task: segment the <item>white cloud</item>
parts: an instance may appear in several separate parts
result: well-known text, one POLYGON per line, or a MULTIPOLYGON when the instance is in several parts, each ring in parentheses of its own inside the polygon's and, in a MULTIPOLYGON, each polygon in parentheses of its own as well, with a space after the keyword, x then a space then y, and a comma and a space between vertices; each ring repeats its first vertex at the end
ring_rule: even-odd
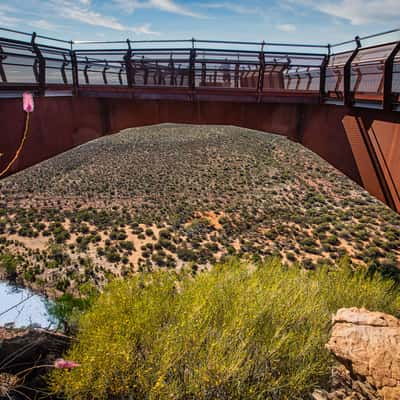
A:
POLYGON ((144 1, 136 0, 113 0, 121 9, 126 11, 130 13, 138 9, 157 9, 163 11, 185 16, 197 18, 203 18, 204 16, 191 10, 190 9, 179 4, 172 0, 148 0, 144 1))
POLYGON ((241 14, 256 14, 261 12, 261 10, 255 7, 250 7, 252 6, 231 2, 220 2, 218 3, 203 3, 199 4, 201 7, 211 9, 224 9, 234 13, 241 14))
POLYGON ((157 8, 163 11, 194 17, 199 17, 200 15, 178 4, 171 0, 149 0, 150 4, 155 8, 157 8))
POLYGON ((378 23, 395 23, 397 27, 400 16, 399 0, 339 0, 335 1, 321 0, 284 0, 285 2, 295 6, 299 4, 312 8, 328 15, 346 20, 350 22, 354 25, 358 25, 377 22, 378 23))
POLYGON ((13 7, 6 4, 0 4, 0 12, 16 12, 17 10, 17 9, 13 7))
POLYGON ((90 1, 85 0, 81 0, 81 3, 84 2, 88 4, 86 6, 74 4, 69 0, 53 0, 54 10, 58 13, 60 17, 76 21, 90 25, 106 28, 119 31, 132 32, 137 34, 156 35, 160 33, 150 30, 150 24, 146 24, 136 27, 127 26, 123 24, 115 17, 101 14, 98 12, 90 9, 89 5, 90 1))
POLYGON ((296 31, 296 26, 292 24, 280 24, 276 26, 277 29, 281 31, 288 32, 292 32, 296 31))
POLYGON ((33 20, 29 22, 29 25, 40 30, 53 31, 57 30, 58 29, 56 25, 53 24, 48 22, 47 20, 40 19, 38 20, 33 20))
POLYGON ((357 25, 373 22, 375 21, 380 22, 396 20, 400 19, 400 5, 398 0, 342 0, 336 3, 326 2, 319 3, 318 9, 323 12, 337 17, 349 20, 352 24, 357 25))
POLYGON ((122 24, 114 17, 110 16, 104 16, 97 12, 83 9, 76 7, 66 7, 61 11, 60 15, 66 18, 85 23, 91 25, 98 26, 115 30, 123 31, 128 29, 122 24))
POLYGON ((148 22, 147 24, 144 24, 141 26, 136 27, 132 29, 133 32, 137 34, 152 35, 160 35, 160 33, 155 31, 153 31, 151 30, 151 26, 148 22))
POLYGON ((4 12, 0 11, 0 25, 7 27, 15 27, 22 22, 20 19, 9 15, 6 15, 4 12))
POLYGON ((18 10, 11 6, 4 4, 0 4, 0 25, 4 26, 5 27, 15 27, 22 22, 21 19, 15 16, 10 15, 10 13, 14 13, 18 10))

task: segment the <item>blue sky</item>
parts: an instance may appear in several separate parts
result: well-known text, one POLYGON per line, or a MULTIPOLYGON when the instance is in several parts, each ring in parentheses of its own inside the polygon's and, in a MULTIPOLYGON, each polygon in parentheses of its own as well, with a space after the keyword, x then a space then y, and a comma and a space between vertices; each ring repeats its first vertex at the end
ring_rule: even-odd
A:
POLYGON ((132 39, 169 39, 186 38, 235 40, 325 43, 349 39, 358 34, 363 35, 399 27, 400 23, 400 7, 399 0, 269 0, 173 0, 27 0, 16 2, 16 0, 0 0, 0 26, 27 31, 36 31, 41 34, 76 40, 123 40, 128 37, 132 39))

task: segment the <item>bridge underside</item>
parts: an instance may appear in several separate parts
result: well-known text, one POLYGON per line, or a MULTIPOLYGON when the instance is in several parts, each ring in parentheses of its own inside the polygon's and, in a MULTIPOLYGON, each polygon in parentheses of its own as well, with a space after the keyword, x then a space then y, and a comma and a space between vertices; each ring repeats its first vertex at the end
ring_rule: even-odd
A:
MULTIPOLYGON (((129 99, 76 96, 74 97, 42 97, 36 99, 36 108, 31 118, 31 124, 27 140, 20 157, 9 173, 16 172, 81 144, 104 135, 115 133, 125 128, 164 123, 215 124, 234 125, 282 135, 300 143, 309 148, 395 210, 400 212, 400 116, 396 113, 379 110, 351 108, 325 104, 259 103, 248 103, 229 101, 135 100, 129 99)), ((1 143, 0 171, 11 160, 20 142, 23 131, 25 118, 21 105, 21 99, 0 99, 1 143)))

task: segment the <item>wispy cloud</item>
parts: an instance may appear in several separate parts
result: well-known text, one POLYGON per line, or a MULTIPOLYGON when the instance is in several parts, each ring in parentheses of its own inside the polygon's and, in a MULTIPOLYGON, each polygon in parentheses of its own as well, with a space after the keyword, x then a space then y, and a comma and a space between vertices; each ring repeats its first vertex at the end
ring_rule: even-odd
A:
POLYGON ((77 7, 64 7, 59 11, 61 11, 60 16, 87 24, 96 26, 103 27, 115 30, 124 31, 128 29, 122 24, 114 17, 110 16, 105 16, 95 11, 88 10, 77 7))
POLYGON ((38 19, 40 20, 33 20, 29 22, 29 25, 37 29, 42 30, 51 31, 55 31, 59 28, 57 26, 53 24, 48 22, 49 21, 42 19, 38 19))
POLYGON ((11 6, 7 4, 0 4, 0 12, 16 12, 17 10, 16 8, 11 6))
POLYGON ((334 16, 349 20, 352 24, 357 25, 368 23, 376 21, 380 22, 389 21, 394 21, 398 22, 400 18, 400 9, 398 0, 344 0, 337 2, 322 2, 317 5, 318 9, 323 12, 334 16))
POLYGON ((161 11, 167 12, 180 15, 197 18, 204 18, 203 14, 197 13, 186 7, 172 0, 149 0, 145 1, 141 0, 114 0, 114 3, 118 5, 122 9, 130 13, 131 13, 138 9, 157 9, 161 11))
POLYGON ((58 13, 59 17, 76 21, 86 24, 110 29, 118 31, 132 32, 137 34, 156 35, 160 34, 150 29, 151 25, 147 23, 140 26, 127 26, 120 22, 116 17, 102 14, 91 9, 89 0, 81 0, 81 5, 74 4, 68 0, 53 0, 54 11, 58 13))
POLYGON ((160 35, 160 33, 155 31, 152 31, 151 28, 151 24, 147 23, 140 26, 133 28, 132 31, 137 34, 152 35, 160 35))
POLYGON ((296 26, 292 24, 280 24, 276 26, 277 29, 281 31, 288 32, 292 32, 296 31, 296 26))
POLYGON ((312 9, 334 17, 343 19, 348 21, 354 25, 359 25, 377 22, 378 23, 396 23, 397 26, 400 16, 400 9, 398 0, 339 0, 334 2, 326 0, 283 0, 284 3, 294 6, 302 5, 312 10, 312 9))
POLYGON ((14 27, 21 23, 21 19, 12 14, 17 12, 17 10, 13 7, 9 5, 5 4, 0 4, 0 25, 1 25, 5 27, 14 27))
POLYGON ((8 15, 5 13, 1 11, 0 12, 0 25, 7 27, 14 27, 21 23, 22 21, 21 19, 8 15))
POLYGON ((231 12, 239 14, 256 14, 260 12, 261 10, 257 7, 246 5, 241 4, 233 2, 218 2, 214 3, 200 3, 199 6, 204 8, 211 9, 223 9, 228 11, 231 12))

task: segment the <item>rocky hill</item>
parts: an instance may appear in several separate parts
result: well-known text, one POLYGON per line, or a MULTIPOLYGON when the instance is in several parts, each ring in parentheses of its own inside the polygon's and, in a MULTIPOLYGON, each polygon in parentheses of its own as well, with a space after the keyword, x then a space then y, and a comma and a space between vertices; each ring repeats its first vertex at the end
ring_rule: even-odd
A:
POLYGON ((4 274, 51 295, 66 291, 75 292, 87 282, 100 286, 114 276, 125 276, 139 270, 153 270, 159 268, 190 268, 195 272, 209 266, 226 255, 261 258, 271 255, 280 255, 288 263, 300 261, 308 268, 314 268, 321 264, 332 264, 346 254, 355 263, 394 270, 400 262, 400 217, 317 156, 301 146, 279 136, 234 127, 163 125, 128 130, 90 142, 47 161, 0 181, 0 268, 4 274))

